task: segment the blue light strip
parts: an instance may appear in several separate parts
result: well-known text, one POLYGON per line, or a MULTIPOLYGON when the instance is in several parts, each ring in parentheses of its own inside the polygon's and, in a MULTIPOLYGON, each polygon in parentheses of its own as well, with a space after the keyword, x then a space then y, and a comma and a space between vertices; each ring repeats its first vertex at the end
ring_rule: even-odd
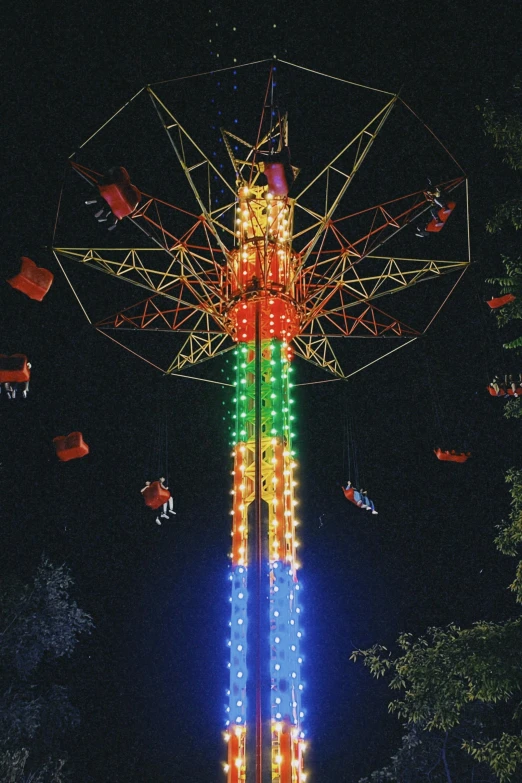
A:
POLYGON ((247 569, 243 566, 235 566, 232 571, 230 578, 232 585, 231 608, 231 636, 229 644, 231 648, 230 663, 230 680, 229 703, 227 710, 229 715, 226 725, 245 725, 247 710, 246 696, 247 674, 246 658, 248 621, 247 610, 247 569))
POLYGON ((270 597, 270 648, 271 652, 270 667, 272 684, 271 693, 272 720, 277 721, 284 721, 298 728, 304 715, 301 705, 301 696, 304 688, 300 673, 302 658, 300 651, 300 642, 302 635, 299 622, 301 609, 298 602, 300 587, 295 580, 295 574, 288 565, 279 561, 272 564, 270 597))

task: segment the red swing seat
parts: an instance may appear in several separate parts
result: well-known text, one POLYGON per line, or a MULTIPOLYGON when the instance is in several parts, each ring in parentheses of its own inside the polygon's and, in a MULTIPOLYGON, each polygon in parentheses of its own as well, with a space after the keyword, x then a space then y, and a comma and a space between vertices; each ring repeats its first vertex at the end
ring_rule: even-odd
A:
POLYGON ((154 481, 142 492, 146 505, 152 509, 156 510, 169 500, 171 494, 169 490, 162 488, 159 481, 154 481))
POLYGON ((353 503, 355 505, 360 508, 362 505, 362 503, 356 501, 354 496, 355 494, 355 490, 352 486, 348 489, 347 489, 343 487, 342 489, 346 499, 353 503))
POLYGON ((130 177, 125 168, 120 167, 113 173, 112 182, 98 185, 98 189, 102 198, 106 201, 115 217, 120 220, 129 215, 136 209, 141 199, 141 193, 135 186, 131 184, 130 177))
POLYGON ((471 455, 471 452, 457 452, 454 450, 443 450, 439 448, 433 450, 438 459, 442 461, 446 461, 458 463, 462 463, 466 462, 471 455))
POLYGON ((492 309, 496 309, 504 306, 516 300, 516 298, 513 294, 509 293, 499 297, 495 297, 487 301, 488 306, 492 309))
POLYGON ((59 459, 64 462, 83 457, 89 453, 89 446, 85 443, 81 432, 73 432, 66 436, 59 436, 54 438, 53 442, 55 446, 56 453, 59 459))
POLYGON ((517 386, 514 392, 511 387, 505 389, 499 388, 498 394, 495 390, 490 384, 487 388, 490 395, 499 398, 504 398, 508 396, 513 396, 522 397, 522 386, 517 386))
POLYGON ((455 207, 456 203, 452 201, 448 202, 447 206, 438 210, 438 221, 433 218, 426 226, 426 231, 431 232, 440 232, 444 226, 455 207))
POLYGON ((37 266, 34 261, 27 257, 22 257, 21 271, 14 277, 7 280, 10 286, 20 291, 32 299, 38 301, 42 301, 52 284, 55 275, 48 270, 37 266))
POLYGON ((22 383, 30 381, 30 369, 29 369, 26 356, 21 354, 14 354, 10 356, 0 354, 0 383, 22 383))

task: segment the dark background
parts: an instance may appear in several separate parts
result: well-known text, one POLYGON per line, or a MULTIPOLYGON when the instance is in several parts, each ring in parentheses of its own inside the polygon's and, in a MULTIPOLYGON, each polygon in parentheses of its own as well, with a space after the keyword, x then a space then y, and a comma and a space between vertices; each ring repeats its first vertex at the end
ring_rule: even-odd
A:
MULTIPOLYGON (((494 370, 520 371, 500 348, 509 331, 500 335, 484 301, 495 292, 483 280, 500 271, 501 237, 487 237, 483 226, 494 204, 519 186, 483 133, 476 104, 505 97, 520 64, 521 5, 513 0, 497 4, 470 2, 409 3, 242 3, 71 3, 53 9, 23 1, 9 11, 3 36, 3 149, 5 156, 3 195, 3 278, 16 274, 19 256, 27 254, 56 273, 55 283, 43 303, 32 302, 5 285, 0 290, 2 353, 25 352, 34 366, 29 399, 0 400, 1 572, 30 579, 42 552, 71 566, 79 604, 93 615, 97 628, 63 669, 82 714, 80 736, 70 748, 78 780, 213 783, 221 780, 227 652, 230 459, 223 389, 194 381, 164 377, 90 329, 49 251, 64 167, 71 152, 144 84, 277 55, 283 59, 386 90, 398 91, 450 148, 470 177, 472 266, 427 337, 357 375, 349 385, 333 383, 296 389, 299 498, 302 522, 306 692, 310 779, 319 783, 353 782, 385 762, 398 743, 401 724, 387 714, 387 689, 347 659, 352 649, 378 642, 390 645, 400 631, 420 632, 429 625, 507 617, 516 611, 507 590, 514 563, 497 555, 492 542, 496 523, 510 511, 503 475, 509 466, 520 463, 519 427, 502 418, 502 401, 491 399, 484 389, 494 370), (178 517, 158 528, 142 505, 139 491, 151 472, 157 425, 168 407, 169 477, 178 517), (355 425, 360 471, 380 514, 373 518, 346 504, 338 486, 345 478, 346 444, 342 429, 348 411, 355 425), (52 437, 81 429, 92 450, 86 459, 62 465, 53 456, 52 437), (466 466, 438 463, 431 450, 443 437, 474 452, 466 466)), ((201 125, 210 106, 189 86, 186 106, 201 106, 201 125)), ((225 110, 241 112, 241 99, 216 90, 225 110)), ((160 172, 167 146, 151 151, 160 172)), ((306 135, 305 123, 291 126, 292 140, 306 135)), ((296 362, 296 382, 308 380, 308 371, 296 362)), ((341 351, 351 360, 349 343, 341 351)))

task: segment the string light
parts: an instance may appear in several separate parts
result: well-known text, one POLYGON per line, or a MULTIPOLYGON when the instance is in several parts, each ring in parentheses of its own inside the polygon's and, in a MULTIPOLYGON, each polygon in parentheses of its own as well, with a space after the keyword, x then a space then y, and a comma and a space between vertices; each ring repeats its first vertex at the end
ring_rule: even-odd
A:
MULTIPOLYGON (((272 328, 276 337, 264 343, 261 364, 262 398, 265 402, 262 409, 262 425, 266 434, 270 433, 263 457, 263 491, 268 492, 270 569, 272 574, 270 590, 273 624, 270 633, 272 651, 270 664, 273 727, 280 726, 277 734, 280 738, 287 721, 282 716, 290 715, 294 742, 300 742, 302 717, 300 667, 303 660, 299 650, 301 635, 298 623, 300 608, 297 603, 296 565, 291 554, 298 544, 294 541, 293 533, 296 523, 292 509, 298 504, 293 492, 298 483, 293 480, 292 470, 296 467, 289 423, 294 420, 289 411, 289 345, 277 337, 277 324, 286 324, 291 315, 279 306, 277 297, 269 297, 265 314, 267 335, 272 328)), ((237 430, 234 457, 233 561, 232 617, 240 639, 232 638, 230 671, 232 700, 228 707, 233 724, 241 733, 240 748, 229 756, 229 762, 244 774, 247 709, 246 688, 248 679, 247 660, 247 619, 248 593, 246 587, 245 557, 247 552, 248 516, 253 497, 255 463, 255 345, 250 341, 237 349, 241 357, 235 369, 235 386, 238 391, 234 398, 235 416, 244 429, 237 430)), ((303 782, 301 763, 293 754, 297 752, 294 745, 288 751, 274 750, 272 759, 300 770, 295 781, 303 782)), ((244 312, 245 333, 253 341, 252 318, 255 311, 251 300, 242 301, 237 312, 244 312)), ((252 256, 247 257, 245 270, 254 262, 252 256)), ((255 209, 255 197, 252 201, 252 213, 255 209)))

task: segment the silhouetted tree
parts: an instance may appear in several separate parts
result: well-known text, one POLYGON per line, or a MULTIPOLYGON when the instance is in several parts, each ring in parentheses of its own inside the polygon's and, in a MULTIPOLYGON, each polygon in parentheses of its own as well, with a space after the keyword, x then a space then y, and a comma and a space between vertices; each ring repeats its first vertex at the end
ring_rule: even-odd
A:
POLYGON ((72 654, 82 633, 89 632, 93 625, 91 617, 80 608, 69 594, 74 581, 66 565, 56 566, 43 557, 31 585, 13 583, 4 585, 0 594, 0 780, 10 783, 63 783, 66 757, 60 746, 60 738, 68 728, 78 723, 78 712, 70 702, 67 687, 56 680, 60 679, 56 669, 56 661, 72 654))

